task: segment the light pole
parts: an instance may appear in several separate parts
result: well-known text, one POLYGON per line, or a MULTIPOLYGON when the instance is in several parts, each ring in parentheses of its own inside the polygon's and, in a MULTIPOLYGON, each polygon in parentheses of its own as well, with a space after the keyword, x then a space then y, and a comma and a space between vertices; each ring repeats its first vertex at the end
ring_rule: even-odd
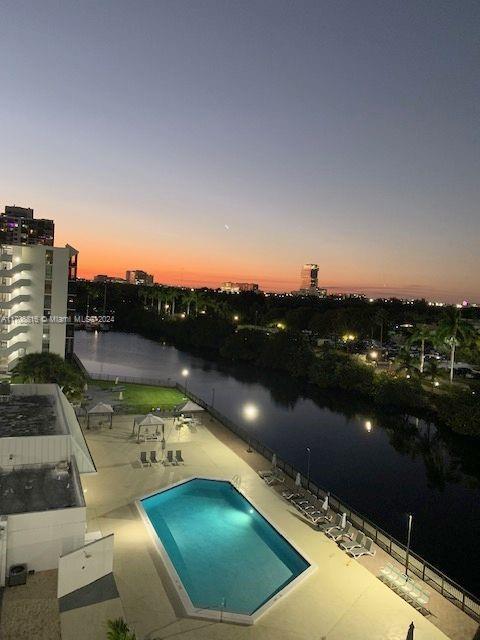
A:
MULTIPOLYGON (((258 414, 258 408, 254 405, 248 402, 243 408, 243 413, 244 417, 247 421, 252 422, 257 418, 258 414)), ((248 447, 247 452, 252 454, 250 433, 249 431, 248 443, 248 447)))
POLYGON ((306 447, 307 459, 307 490, 309 489, 310 475, 310 463, 311 451, 310 447, 306 447))
POLYGON ((189 370, 186 368, 184 368, 181 373, 184 378, 184 391, 185 395, 187 391, 187 379, 189 374, 189 370))
POLYGON ((410 514, 408 516, 408 528, 407 539, 406 560, 406 575, 408 578, 408 571, 409 555, 410 549, 411 535, 413 516, 414 515, 410 514))

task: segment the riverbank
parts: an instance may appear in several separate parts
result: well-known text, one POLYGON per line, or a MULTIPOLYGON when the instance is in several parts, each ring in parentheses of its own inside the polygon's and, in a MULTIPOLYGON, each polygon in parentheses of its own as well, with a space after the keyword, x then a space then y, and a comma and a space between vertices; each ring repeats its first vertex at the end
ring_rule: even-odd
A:
POLYGON ((328 348, 314 350, 305 336, 298 332, 283 330, 273 332, 238 329, 230 323, 218 317, 199 316, 194 318, 164 320, 150 312, 143 310, 133 316, 127 315, 121 317, 117 326, 122 330, 136 333, 159 342, 167 341, 177 347, 194 352, 200 349, 211 358, 250 365, 265 370, 283 374, 292 379, 298 379, 319 389, 346 392, 371 403, 376 409, 398 415, 408 413, 437 423, 457 434, 480 439, 480 393, 463 384, 450 384, 438 369, 430 375, 422 375, 410 360, 388 370, 377 371, 374 366, 361 362, 347 353, 328 348))

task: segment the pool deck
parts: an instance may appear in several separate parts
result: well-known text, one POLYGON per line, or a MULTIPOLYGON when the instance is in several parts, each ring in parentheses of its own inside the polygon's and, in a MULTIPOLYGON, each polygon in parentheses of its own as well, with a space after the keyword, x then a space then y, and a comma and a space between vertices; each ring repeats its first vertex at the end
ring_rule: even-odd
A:
MULTIPOLYGON (((269 466, 265 459, 255 453, 248 454, 244 443, 223 426, 204 415, 203 424, 195 428, 175 428, 171 420, 167 420, 167 449, 181 449, 185 465, 163 467, 160 463, 143 469, 139 462, 139 451, 159 448, 159 443, 139 444, 131 437, 133 417, 115 415, 113 429, 84 431, 98 470, 97 474, 81 476, 87 508, 88 530, 115 535, 114 572, 126 620, 135 631, 139 640, 170 637, 188 640, 257 638, 261 640, 405 640, 410 622, 415 624, 415 640, 439 639, 472 640, 477 626, 475 622, 430 588, 432 616, 424 617, 375 577, 379 567, 393 560, 378 548, 376 557, 357 561, 350 558, 333 542, 310 526, 273 488, 268 488, 255 471, 269 466), (242 489, 280 531, 297 545, 319 568, 282 598, 251 627, 187 618, 153 541, 134 504, 135 500, 158 489, 191 476, 219 477, 231 480, 234 475, 240 476, 242 489)), ((83 639, 82 628, 80 624, 70 628, 63 640, 83 639)))

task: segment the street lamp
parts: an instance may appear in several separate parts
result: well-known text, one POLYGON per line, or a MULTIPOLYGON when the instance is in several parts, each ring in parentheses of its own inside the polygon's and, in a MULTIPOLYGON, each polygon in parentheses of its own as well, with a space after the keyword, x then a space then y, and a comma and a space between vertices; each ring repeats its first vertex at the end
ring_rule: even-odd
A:
POLYGON ((410 550, 411 532, 412 528, 413 516, 414 515, 410 514, 408 516, 408 528, 407 539, 406 560, 406 574, 408 578, 408 570, 409 556, 410 550))
POLYGON ((372 430, 372 422, 370 420, 366 420, 365 423, 365 428, 367 432, 371 432, 372 430))
MULTIPOLYGON (((254 404, 248 403, 243 408, 243 413, 244 417, 247 421, 252 422, 258 417, 258 408, 254 404)), ((247 452, 250 453, 252 452, 251 445, 250 434, 249 432, 248 447, 247 452)))
POLYGON ((310 477, 310 465, 311 451, 310 447, 306 447, 307 459, 307 491, 309 487, 310 477))
POLYGON ((185 395, 187 391, 187 379, 189 374, 189 370, 186 368, 184 368, 181 373, 184 378, 184 391, 185 395))
POLYGON ((237 322, 239 321, 239 317, 238 315, 234 315, 233 318, 234 321, 237 322))

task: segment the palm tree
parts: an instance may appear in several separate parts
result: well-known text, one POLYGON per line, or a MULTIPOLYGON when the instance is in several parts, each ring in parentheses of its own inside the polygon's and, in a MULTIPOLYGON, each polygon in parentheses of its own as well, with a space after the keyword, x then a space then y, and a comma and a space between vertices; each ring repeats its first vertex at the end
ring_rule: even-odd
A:
POLYGON ((419 371, 417 367, 415 358, 411 354, 409 349, 404 349, 397 355, 397 361, 396 372, 405 372, 406 376, 418 375, 419 371))
POLYGON ((136 636, 135 633, 131 632, 127 624, 122 618, 119 618, 114 620, 108 620, 107 624, 108 626, 108 631, 107 636, 108 640, 136 640, 136 636))
POLYGON ((376 313, 375 318, 376 324, 380 326, 380 346, 383 346, 384 330, 385 325, 388 324, 389 316, 385 309, 380 308, 376 313))
POLYGON ((195 291, 191 290, 187 290, 184 294, 183 297, 183 301, 185 305, 186 303, 186 312, 187 316, 190 315, 191 304, 196 301, 197 296, 195 291))
POLYGON ((427 377, 431 380, 432 384, 435 384, 440 373, 440 368, 438 364, 435 360, 431 360, 427 362, 426 373, 427 377))
POLYGON ((148 289, 141 287, 138 291, 138 295, 142 300, 144 307, 148 306, 147 305, 148 299, 150 295, 150 291, 148 289))
POLYGON ((454 376, 455 354, 457 346, 461 344, 467 344, 473 342, 477 336, 477 332, 471 323, 461 317, 461 312, 457 309, 451 306, 446 312, 443 318, 437 328, 436 337, 440 344, 447 345, 450 349, 450 381, 452 384, 454 376))
POLYGON ((426 341, 432 338, 432 329, 427 325, 418 325, 410 337, 408 341, 408 346, 418 342, 421 344, 420 367, 420 372, 422 375, 424 371, 425 359, 425 345, 426 341))

